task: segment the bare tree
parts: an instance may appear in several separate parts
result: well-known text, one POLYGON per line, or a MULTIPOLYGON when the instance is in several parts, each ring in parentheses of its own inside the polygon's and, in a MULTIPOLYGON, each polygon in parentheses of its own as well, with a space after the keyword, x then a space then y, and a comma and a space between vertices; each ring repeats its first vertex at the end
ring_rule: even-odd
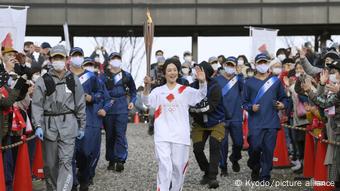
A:
POLYGON ((131 37, 94 37, 95 44, 99 47, 104 47, 108 53, 114 52, 118 52, 121 54, 123 61, 123 68, 125 69, 132 74, 133 78, 136 79, 142 77, 139 75, 145 75, 141 72, 141 68, 146 67, 145 56, 144 39, 141 37, 129 36, 131 37))

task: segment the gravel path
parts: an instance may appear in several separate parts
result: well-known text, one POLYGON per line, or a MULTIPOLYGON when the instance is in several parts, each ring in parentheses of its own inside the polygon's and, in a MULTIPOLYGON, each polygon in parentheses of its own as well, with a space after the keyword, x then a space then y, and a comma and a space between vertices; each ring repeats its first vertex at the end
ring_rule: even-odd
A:
MULTIPOLYGON (((90 191, 156 191, 156 183, 157 165, 154 156, 154 147, 153 138, 147 134, 147 128, 145 124, 141 124, 137 126, 133 125, 129 125, 128 130, 129 154, 128 159, 126 163, 124 172, 120 173, 109 171, 106 170, 108 163, 105 159, 105 140, 103 135, 101 156, 97 167, 96 176, 94 180, 94 185, 90 187, 90 191)), ((312 187, 305 187, 306 181, 299 182, 304 186, 281 186, 275 187, 255 186, 245 185, 250 178, 250 169, 245 165, 248 158, 247 152, 242 152, 243 157, 240 162, 241 168, 241 172, 237 173, 232 172, 231 167, 229 167, 229 177, 218 178, 220 182, 220 187, 215 191, 226 191, 271 190, 301 191, 310 189, 312 187), (240 181, 242 182, 242 186, 236 186, 240 181)), ((183 190, 186 191, 200 191, 209 190, 206 186, 202 186, 198 183, 203 173, 200 171, 191 148, 189 169, 186 175, 185 184, 183 190)), ((293 181, 295 176, 290 169, 273 169, 272 174, 273 184, 278 183, 286 183, 282 181, 289 181, 288 184, 299 183, 293 181)), ((43 190, 42 188, 38 189, 40 183, 35 183, 36 190, 43 190)))

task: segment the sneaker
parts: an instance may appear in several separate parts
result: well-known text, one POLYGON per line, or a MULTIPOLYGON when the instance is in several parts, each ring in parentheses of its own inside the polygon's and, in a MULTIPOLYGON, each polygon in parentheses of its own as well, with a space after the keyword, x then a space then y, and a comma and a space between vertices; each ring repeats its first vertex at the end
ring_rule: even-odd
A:
POLYGON ((293 166, 296 166, 298 164, 298 160, 293 160, 292 159, 291 164, 293 164, 293 166))
POLYGON ((210 190, 211 189, 215 189, 219 187, 219 182, 215 179, 211 180, 210 180, 208 184, 210 190))
POLYGON ((118 172, 122 172, 124 169, 124 163, 120 162, 117 162, 116 167, 116 171, 118 172))
POLYGON ((107 170, 115 170, 115 163, 111 161, 109 163, 109 167, 108 165, 107 170))
POLYGON ((240 166, 238 162, 236 161, 237 162, 232 162, 232 168, 234 172, 240 172, 240 166))
POLYGON ((296 174, 302 174, 303 172, 303 165, 300 165, 300 168, 299 168, 295 170, 292 171, 296 174))
POLYGON ((202 185, 205 185, 209 183, 210 180, 207 175, 204 175, 200 181, 201 186, 202 185))
POLYGON ((86 184, 81 183, 80 186, 79 191, 89 191, 89 189, 88 184, 84 183, 86 184))
POLYGON ((291 166, 291 170, 295 171, 301 168, 301 163, 298 159, 296 162, 296 165, 292 167, 291 166))
POLYGON ((223 177, 227 177, 228 175, 228 171, 227 167, 225 168, 221 168, 221 172, 220 176, 223 177))
POLYGON ((258 181, 260 177, 259 176, 259 170, 252 170, 251 175, 252 182, 253 181, 258 181))

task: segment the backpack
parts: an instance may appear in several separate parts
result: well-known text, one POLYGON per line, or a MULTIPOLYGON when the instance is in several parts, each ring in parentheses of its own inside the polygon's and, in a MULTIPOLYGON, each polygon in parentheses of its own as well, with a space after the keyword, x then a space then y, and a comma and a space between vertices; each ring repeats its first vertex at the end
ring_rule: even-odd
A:
MULTIPOLYGON (((56 88, 56 86, 65 84, 65 82, 63 82, 55 84, 55 83, 51 75, 47 73, 45 73, 42 77, 44 81, 45 87, 46 85, 46 90, 45 95, 49 96, 53 94, 55 92, 56 88)), ((75 90, 76 85, 75 82, 74 76, 72 73, 66 76, 66 85, 68 89, 72 92, 73 96, 74 104, 74 108, 75 106, 76 108, 75 90)), ((74 109, 72 112, 76 113, 75 112, 75 108, 74 109)))
MULTIPOLYGON (((52 76, 47 73, 45 73, 42 77, 44 81, 44 83, 46 87, 46 92, 45 92, 47 96, 48 96, 52 95, 55 91, 56 90, 56 86, 65 84, 65 82, 63 82, 55 84, 54 80, 53 80, 52 76)), ((69 90, 73 93, 74 96, 75 92, 75 82, 73 74, 70 74, 66 76, 66 85, 69 90)))
POLYGON ((122 73, 122 84, 124 88, 126 95, 128 95, 129 91, 128 82, 129 84, 129 78, 127 76, 126 72, 122 70, 120 70, 122 71, 114 75, 111 73, 106 73, 105 78, 105 85, 108 90, 112 90, 114 87, 121 86, 120 84, 118 85, 114 84, 113 80, 115 76, 119 74, 120 73, 122 73))

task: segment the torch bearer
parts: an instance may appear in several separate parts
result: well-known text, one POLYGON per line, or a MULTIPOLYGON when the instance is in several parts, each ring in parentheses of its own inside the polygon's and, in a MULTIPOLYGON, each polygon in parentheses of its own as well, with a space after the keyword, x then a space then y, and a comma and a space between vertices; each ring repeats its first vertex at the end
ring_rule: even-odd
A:
POLYGON ((147 7, 146 14, 146 20, 144 24, 144 35, 145 49, 146 55, 147 71, 147 75, 150 76, 151 64, 151 56, 152 48, 154 33, 154 24, 152 19, 151 16, 150 10, 147 7))

